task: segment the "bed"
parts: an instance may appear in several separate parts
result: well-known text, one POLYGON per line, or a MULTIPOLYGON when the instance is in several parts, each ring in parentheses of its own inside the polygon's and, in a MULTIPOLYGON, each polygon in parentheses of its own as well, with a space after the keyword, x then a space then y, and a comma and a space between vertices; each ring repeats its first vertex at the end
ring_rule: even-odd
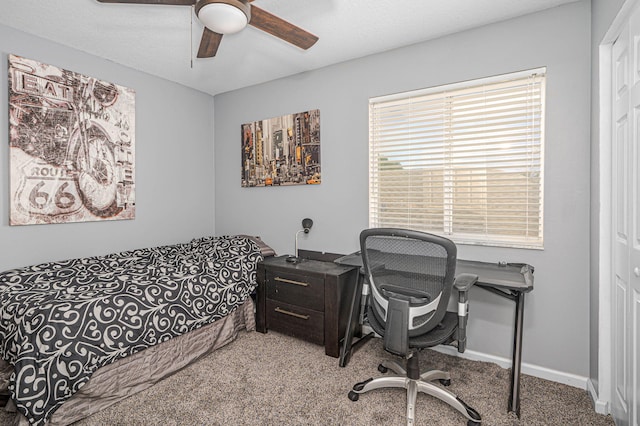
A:
POLYGON ((16 424, 65 425, 84 418, 152 385, 204 355, 233 340, 241 329, 255 330, 254 304, 250 296, 255 289, 257 262, 274 252, 258 239, 244 236, 196 238, 188 243, 129 251, 102 256, 47 263, 0 273, 0 389, 8 389, 12 396, 6 408, 17 410, 16 424))

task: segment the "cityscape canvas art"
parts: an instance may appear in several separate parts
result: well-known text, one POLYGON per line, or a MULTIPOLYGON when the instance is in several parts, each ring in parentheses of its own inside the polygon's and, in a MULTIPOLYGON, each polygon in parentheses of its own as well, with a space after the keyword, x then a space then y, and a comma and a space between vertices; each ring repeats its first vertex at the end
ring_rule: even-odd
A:
POLYGON ((321 184, 320 139, 320 111, 316 109, 308 111, 242 124, 241 128, 242 138, 242 170, 241 187, 251 187, 280 186, 306 184, 321 184))
POLYGON ((125 219, 134 219, 135 213, 135 92, 131 89, 74 72, 14 55, 9 55, 9 125, 10 165, 10 225, 44 224, 125 219))

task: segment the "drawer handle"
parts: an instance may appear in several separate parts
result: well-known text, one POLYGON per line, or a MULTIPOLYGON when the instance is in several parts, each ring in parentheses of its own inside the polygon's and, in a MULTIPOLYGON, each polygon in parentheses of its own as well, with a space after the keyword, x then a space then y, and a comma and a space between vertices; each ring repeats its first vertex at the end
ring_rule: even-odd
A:
POLYGON ((308 315, 304 315, 285 310, 279 307, 276 307, 275 310, 276 312, 294 317, 305 320, 307 320, 311 317, 308 315))
POLYGON ((298 285, 300 286, 307 287, 309 284, 305 282, 303 282, 292 280, 287 279, 279 277, 275 277, 275 280, 278 281, 290 284, 298 285))

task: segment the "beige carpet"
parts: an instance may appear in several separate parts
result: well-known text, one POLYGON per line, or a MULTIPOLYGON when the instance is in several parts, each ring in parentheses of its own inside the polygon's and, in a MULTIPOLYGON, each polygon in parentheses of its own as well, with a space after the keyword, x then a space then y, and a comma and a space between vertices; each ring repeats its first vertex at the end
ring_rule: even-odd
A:
MULTIPOLYGON (((379 361, 390 356, 382 349, 380 339, 371 340, 356 352, 347 368, 339 368, 337 359, 325 356, 323 347, 311 344, 273 332, 267 334, 241 332, 237 340, 153 387, 76 424, 80 426, 107 425, 386 425, 405 425, 405 393, 402 389, 378 390, 362 395, 357 403, 350 401, 347 395, 354 383, 378 375, 377 366, 379 361)), ((521 420, 507 413, 509 371, 494 364, 467 360, 427 350, 421 354, 422 367, 448 369, 453 376, 450 389, 481 414, 485 425, 614 425, 610 417, 596 414, 586 391, 524 375, 521 384, 521 420)), ((433 398, 420 394, 416 410, 416 425, 466 425, 464 417, 448 406, 433 398)), ((3 412, 0 416, 0 424, 10 419, 3 412)))

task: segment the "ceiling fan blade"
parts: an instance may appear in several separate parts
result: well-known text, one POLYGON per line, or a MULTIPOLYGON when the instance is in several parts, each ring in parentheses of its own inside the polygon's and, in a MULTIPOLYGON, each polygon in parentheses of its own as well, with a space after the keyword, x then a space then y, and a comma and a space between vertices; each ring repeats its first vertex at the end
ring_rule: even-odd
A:
POLYGON ((207 58, 214 57, 216 54, 223 35, 212 31, 205 27, 197 55, 197 58, 207 58))
POLYGON ((255 6, 251 6, 251 17, 249 24, 259 29, 301 48, 306 50, 312 46, 317 42, 318 37, 280 18, 255 6))
POLYGON ((185 5, 190 6, 196 3, 197 0, 96 0, 102 3, 137 4, 141 4, 164 5, 185 5))

